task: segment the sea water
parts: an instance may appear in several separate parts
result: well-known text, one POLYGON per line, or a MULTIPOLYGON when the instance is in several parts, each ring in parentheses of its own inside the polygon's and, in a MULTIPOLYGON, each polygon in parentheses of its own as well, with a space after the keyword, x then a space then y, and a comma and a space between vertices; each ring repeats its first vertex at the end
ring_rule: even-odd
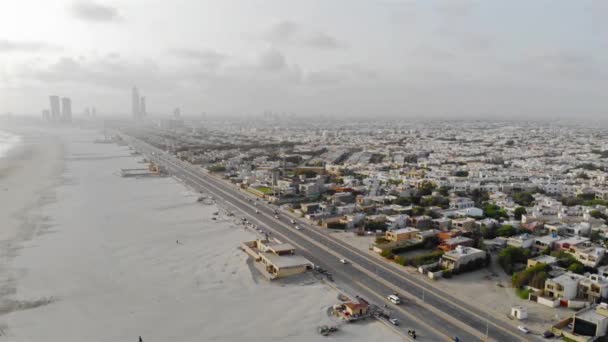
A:
POLYGON ((1 158, 11 149, 17 145, 21 141, 21 137, 17 135, 4 131, 0 130, 0 158, 1 158))

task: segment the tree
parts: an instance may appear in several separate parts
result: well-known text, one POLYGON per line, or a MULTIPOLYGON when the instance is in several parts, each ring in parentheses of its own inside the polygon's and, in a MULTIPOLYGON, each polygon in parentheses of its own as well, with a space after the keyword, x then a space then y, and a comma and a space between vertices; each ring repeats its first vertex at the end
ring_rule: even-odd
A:
POLYGON ((424 196, 431 195, 436 186, 434 183, 430 182, 424 182, 420 187, 418 193, 419 196, 424 196))
POLYGON ((487 217, 497 219, 502 218, 500 217, 508 218, 508 215, 505 210, 494 204, 488 203, 483 208, 484 216, 487 217))
POLYGON ((475 202, 476 207, 481 207, 483 202, 485 202, 489 200, 489 196, 488 192, 481 189, 473 189, 470 194, 471 199, 475 202))
POLYGON ((567 268, 568 270, 574 273, 581 274, 585 273, 585 269, 583 265, 579 262, 574 262, 567 268))
POLYGON ((459 177, 468 177, 469 173, 468 171, 464 170, 459 170, 454 173, 454 176, 459 177))
POLYGON ((517 192, 512 195, 514 202, 521 206, 527 207, 532 205, 534 201, 533 193, 531 192, 517 192))
POLYGON ((517 233, 517 229, 510 225, 505 224, 496 230, 496 234, 501 237, 509 237, 513 236, 517 233))
POLYGON ((514 216, 516 220, 521 220, 522 216, 523 214, 524 216, 527 212, 525 208, 520 206, 514 210, 514 216))
POLYGON ((397 204, 403 206, 409 206, 411 203, 411 199, 407 197, 399 197, 395 200, 395 204, 397 204))
POLYGON ((206 169, 211 172, 222 172, 226 171, 226 167, 225 166, 220 164, 217 164, 215 165, 210 166, 206 169))
POLYGON ((496 237, 496 229, 493 227, 495 226, 489 227, 485 225, 482 225, 482 226, 480 229, 481 234, 484 239, 492 239, 496 237))
POLYGON ((437 191, 443 196, 448 196, 450 188, 446 186, 442 186, 437 189, 437 191))

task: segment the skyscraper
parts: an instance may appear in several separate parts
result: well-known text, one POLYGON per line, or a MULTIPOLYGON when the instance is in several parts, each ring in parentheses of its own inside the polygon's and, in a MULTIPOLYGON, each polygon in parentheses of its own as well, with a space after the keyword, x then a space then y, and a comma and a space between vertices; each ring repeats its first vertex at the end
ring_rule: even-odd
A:
POLYGON ((140 112, 140 117, 144 117, 147 115, 146 110, 146 99, 143 95, 140 99, 140 106, 139 110, 140 112))
POLYGON ((61 111, 62 113, 61 120, 65 122, 71 122, 72 118, 71 102, 71 98, 63 97, 61 100, 61 111))
POLYGON ((137 87, 133 87, 132 90, 132 115, 135 120, 139 119, 140 115, 140 100, 139 93, 137 87))
POLYGON ((53 95, 49 97, 50 101, 51 120, 56 121, 58 121, 60 117, 60 101, 59 96, 53 95))

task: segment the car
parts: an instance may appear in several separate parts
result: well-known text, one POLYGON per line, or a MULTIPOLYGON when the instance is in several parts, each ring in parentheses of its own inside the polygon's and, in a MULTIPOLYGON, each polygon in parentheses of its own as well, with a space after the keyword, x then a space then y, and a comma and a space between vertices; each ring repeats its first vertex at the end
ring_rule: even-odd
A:
POLYGON ((260 213, 259 210, 256 209, 255 211, 258 215, 260 213))
POLYGON ((340 262, 344 264, 348 264, 348 261, 345 259, 340 259, 340 262))
POLYGON ((517 329, 525 334, 528 334, 530 332, 529 329, 524 326, 521 325, 517 327, 517 329))
POLYGON ((395 318, 389 318, 389 322, 394 325, 396 326, 399 325, 399 321, 395 318))
POLYGON ((296 223, 295 220, 291 219, 291 223, 294 224, 296 223))
POLYGON ((300 230, 301 228, 297 225, 296 224, 294 228, 297 230, 300 230))
POLYGON ((279 219, 279 216, 278 215, 274 215, 275 220, 276 219, 279 219))
POLYGON ((544 332, 543 332, 542 336, 547 339, 555 337, 555 334, 552 332, 548 330, 544 332))
POLYGON ((392 295, 387 296, 387 299, 391 302, 396 305, 399 305, 401 303, 401 299, 396 295, 394 294, 390 294, 392 295))

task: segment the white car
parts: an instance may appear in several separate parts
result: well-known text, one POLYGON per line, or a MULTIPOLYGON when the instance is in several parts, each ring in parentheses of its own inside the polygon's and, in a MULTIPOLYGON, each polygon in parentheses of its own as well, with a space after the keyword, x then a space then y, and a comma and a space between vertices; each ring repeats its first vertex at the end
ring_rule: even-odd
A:
POLYGON ((389 318, 389 322, 394 325, 396 326, 399 325, 399 321, 395 318, 389 318))
POLYGON ((521 325, 516 328, 525 334, 528 334, 530 332, 529 329, 524 326, 521 325))
POLYGON ((345 259, 340 259, 340 262, 344 264, 348 264, 348 261, 345 259))
POLYGON ((259 214, 260 213, 259 210, 254 211, 259 214))
POLYGON ((396 295, 394 294, 390 294, 392 295, 387 296, 387 299, 391 302, 396 305, 399 305, 401 303, 401 299, 396 295))
POLYGON ((300 230, 301 229, 297 224, 294 228, 297 230, 300 230))

